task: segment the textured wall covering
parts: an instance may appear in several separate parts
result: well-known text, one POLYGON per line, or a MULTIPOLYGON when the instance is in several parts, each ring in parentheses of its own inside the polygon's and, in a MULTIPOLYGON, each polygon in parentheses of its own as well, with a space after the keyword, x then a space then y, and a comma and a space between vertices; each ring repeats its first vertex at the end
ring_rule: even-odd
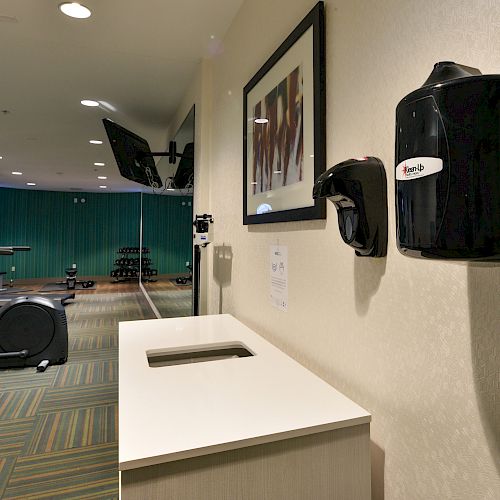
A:
MULTIPOLYGON (((28 245, 33 249, 29 252, 0 257, 0 270, 8 271, 7 279, 11 276, 10 267, 16 266, 15 278, 64 277, 64 268, 76 262, 81 276, 95 276, 108 275, 116 258, 118 248, 126 246, 139 246, 140 212, 140 193, 78 193, 0 189, 0 245, 28 245), (85 203, 74 203, 74 198, 85 199, 85 203)), ((145 199, 154 198, 154 202, 146 202, 144 213, 144 222, 150 238, 149 246, 159 248, 154 256, 158 263, 160 272, 172 273, 183 272, 186 260, 191 260, 189 251, 186 259, 186 248, 191 246, 191 234, 190 217, 182 217, 188 210, 181 211, 181 198, 143 195, 145 199)))
POLYGON ((500 3, 493 0, 420 0, 383 0, 375 2, 356 0, 326 1, 327 56, 327 166, 348 158, 366 155, 380 156, 387 168, 390 229, 387 259, 360 259, 341 241, 334 207, 329 203, 327 220, 242 227, 242 88, 315 3, 308 0, 249 0, 244 3, 222 43, 219 55, 212 60, 211 73, 200 72, 202 91, 196 97, 205 106, 197 107, 197 121, 209 132, 201 143, 210 160, 197 165, 209 178, 209 183, 197 184, 196 203, 202 201, 215 218, 215 244, 209 248, 208 312, 229 312, 265 336, 371 412, 373 498, 393 500, 500 499, 500 373, 500 266, 417 260, 401 256, 395 247, 394 180, 394 137, 395 107, 402 97, 422 84, 438 60, 452 60, 479 68, 485 73, 500 73, 500 3), (289 312, 275 310, 269 302, 269 246, 278 243, 289 247, 289 312), (213 251, 223 246, 230 257, 222 277, 213 251))

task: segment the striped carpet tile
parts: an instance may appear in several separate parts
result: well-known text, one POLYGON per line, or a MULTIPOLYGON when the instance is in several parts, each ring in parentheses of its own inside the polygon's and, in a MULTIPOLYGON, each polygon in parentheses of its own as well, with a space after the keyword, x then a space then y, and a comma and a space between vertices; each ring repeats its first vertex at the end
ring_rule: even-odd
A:
POLYGON ((176 317, 181 317, 190 316, 192 313, 192 294, 191 290, 175 290, 171 291, 149 292, 151 298, 163 318, 176 317))
MULTIPOLYGON (((90 334, 79 336, 74 335, 69 340, 69 351, 72 352, 78 350, 103 349, 118 347, 118 337, 116 333, 112 334, 90 334)), ((112 329, 116 331, 116 326, 112 329)))
POLYGON ((117 443, 105 444, 22 457, 17 458, 16 465, 4 494, 3 500, 38 500, 43 499, 64 500, 76 498, 83 499, 93 499, 118 498, 118 456, 117 443))
POLYGON ((117 404, 107 406, 91 407, 70 411, 45 414, 38 417, 32 435, 31 441, 27 443, 22 454, 27 455, 42 454, 60 450, 83 447, 107 443, 114 443, 117 439, 118 419, 117 404))
POLYGON ((2 370, 0 374, 0 391, 5 391, 25 389, 39 387, 50 387, 53 383, 56 371, 55 369, 48 369, 44 372, 37 372, 35 367, 29 367, 31 368, 19 369, 12 369, 2 370))
POLYGON ((34 416, 42 400, 44 394, 45 388, 39 388, 35 389, 31 389, 15 391, 7 391, 0 394, 0 420, 6 420, 30 417, 34 416))
POLYGON ((86 362, 90 362, 98 360, 102 361, 105 360, 112 360, 118 358, 118 348, 109 348, 111 349, 87 350, 82 350, 70 352, 68 356, 68 360, 67 364, 70 364, 86 362))
POLYGON ((79 325, 83 329, 107 329, 111 327, 117 328, 120 321, 128 321, 137 319, 137 314, 132 313, 130 314, 121 314, 118 316, 111 316, 107 317, 103 316, 98 318, 94 317, 82 318, 81 316, 78 320, 79 325))
POLYGON ((1 456, 5 457, 12 455, 17 455, 21 452, 25 445, 26 438, 31 431, 33 427, 35 419, 33 416, 29 418, 23 418, 12 420, 0 421, 0 444, 1 456))
POLYGON ((118 361, 115 359, 106 360, 86 363, 78 363, 62 365, 59 369, 54 381, 53 387, 60 387, 81 385, 100 384, 114 382, 118 382, 118 361))
POLYGON ((0 458, 0 498, 4 498, 3 494, 7 485, 9 478, 16 461, 16 457, 12 456, 0 458))
POLYGON ((91 407, 104 406, 117 403, 118 399, 118 387, 116 383, 108 384, 47 389, 43 402, 38 411, 39 414, 69 410, 87 407, 91 407))

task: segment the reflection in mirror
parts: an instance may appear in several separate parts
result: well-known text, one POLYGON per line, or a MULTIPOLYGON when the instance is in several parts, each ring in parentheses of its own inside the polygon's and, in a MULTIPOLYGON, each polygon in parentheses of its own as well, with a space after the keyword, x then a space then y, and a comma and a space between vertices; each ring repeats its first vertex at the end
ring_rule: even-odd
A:
POLYGON ((173 164, 169 162, 169 157, 164 157, 157 163, 157 169, 164 182, 162 189, 143 194, 142 203, 142 242, 141 269, 142 283, 153 305, 160 317, 190 316, 192 312, 192 238, 194 166, 194 129, 195 111, 194 105, 173 138, 175 145, 169 144, 169 151, 174 147, 177 153, 177 161, 173 164))

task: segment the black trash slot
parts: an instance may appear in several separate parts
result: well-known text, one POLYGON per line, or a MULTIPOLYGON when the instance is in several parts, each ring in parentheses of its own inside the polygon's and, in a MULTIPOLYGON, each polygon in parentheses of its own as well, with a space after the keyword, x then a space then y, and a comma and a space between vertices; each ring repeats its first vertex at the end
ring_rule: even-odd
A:
POLYGON ((174 350, 167 350, 163 351, 159 350, 151 351, 146 351, 149 366, 154 368, 157 367, 171 366, 221 360, 254 356, 252 352, 241 343, 235 343, 222 346, 221 345, 206 347, 188 347, 174 350))

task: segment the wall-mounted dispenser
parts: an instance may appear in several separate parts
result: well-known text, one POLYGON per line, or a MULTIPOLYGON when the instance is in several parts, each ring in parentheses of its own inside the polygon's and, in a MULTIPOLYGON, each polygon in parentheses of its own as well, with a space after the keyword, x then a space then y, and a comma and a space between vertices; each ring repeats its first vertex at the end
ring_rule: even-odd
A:
POLYGON ((383 164, 378 158, 370 157, 357 159, 350 159, 336 165, 318 177, 313 188, 313 198, 327 198, 333 202, 337 210, 340 233, 345 243, 355 249, 356 256, 384 257, 387 252, 387 197, 386 176, 383 164))
POLYGON ((403 98, 396 108, 396 204, 398 249, 404 254, 416 257, 463 260, 500 260, 500 75, 483 75, 476 69, 449 62, 436 63, 431 74, 422 87, 403 98))

